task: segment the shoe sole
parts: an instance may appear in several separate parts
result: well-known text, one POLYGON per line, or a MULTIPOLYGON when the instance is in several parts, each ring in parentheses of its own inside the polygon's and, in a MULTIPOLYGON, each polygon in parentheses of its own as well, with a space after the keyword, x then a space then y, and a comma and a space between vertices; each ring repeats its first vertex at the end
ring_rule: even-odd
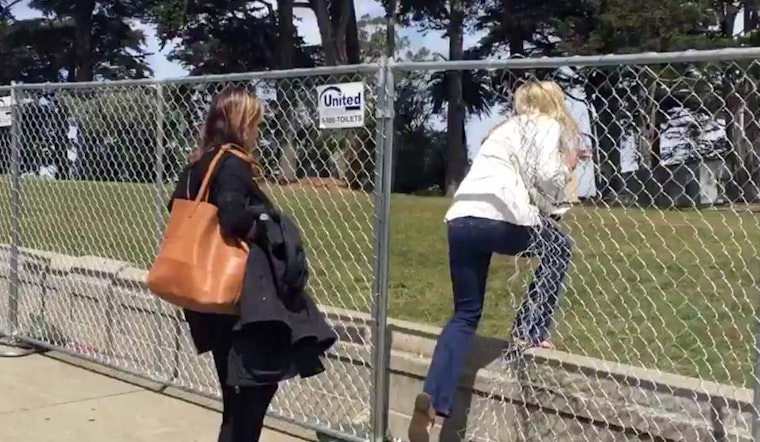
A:
POLYGON ((426 394, 423 393, 418 395, 415 401, 414 411, 413 414, 408 431, 409 442, 429 442, 430 440, 429 430, 434 420, 431 416, 431 398, 426 394))

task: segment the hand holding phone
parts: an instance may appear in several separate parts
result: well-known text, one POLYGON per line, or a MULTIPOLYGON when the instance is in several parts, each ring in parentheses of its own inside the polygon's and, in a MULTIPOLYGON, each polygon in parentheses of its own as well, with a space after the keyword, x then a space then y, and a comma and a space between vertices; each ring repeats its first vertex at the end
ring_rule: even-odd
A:
POLYGON ((564 156, 565 163, 570 170, 574 170, 576 168, 578 161, 584 161, 591 158, 591 152, 589 149, 581 148, 570 149, 564 156))

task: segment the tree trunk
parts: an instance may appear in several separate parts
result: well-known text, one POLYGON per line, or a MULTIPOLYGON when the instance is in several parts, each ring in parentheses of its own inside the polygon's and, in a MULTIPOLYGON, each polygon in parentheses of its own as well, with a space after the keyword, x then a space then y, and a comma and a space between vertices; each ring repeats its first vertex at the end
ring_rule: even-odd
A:
POLYGON ((76 82, 77 80, 77 66, 76 57, 75 59, 76 54, 74 54, 74 57, 71 57, 71 61, 69 64, 66 81, 70 83, 76 82))
POLYGON ((336 48, 336 41, 332 23, 330 18, 330 14, 326 0, 308 0, 311 7, 315 14, 319 30, 325 57, 325 65, 332 66, 338 65, 338 56, 336 48))
POLYGON ((353 5, 352 0, 332 0, 330 6, 329 11, 332 29, 334 36, 334 42, 337 55, 337 65, 343 65, 348 63, 348 56, 346 35, 348 30, 350 11, 353 5))
POLYGON ((23 0, 12 0, 12 1, 5 3, 7 2, 0 2, 0 17, 5 18, 9 17, 10 16, 10 12, 13 7, 18 4, 23 0))
POLYGON ((744 9, 744 32, 747 33, 751 31, 757 30, 760 25, 760 17, 758 14, 757 6, 746 4, 749 2, 745 2, 744 9))
POLYGON ((469 152, 467 148, 466 122, 464 117, 460 121, 461 138, 462 142, 462 146, 464 146, 464 163, 463 161, 464 166, 462 176, 464 177, 469 171, 470 165, 469 156, 469 152))
POLYGON ((754 203, 760 202, 760 126, 758 126, 758 118, 760 118, 760 100, 758 100, 756 85, 752 85, 751 90, 746 96, 747 108, 747 121, 746 130, 749 147, 749 151, 744 162, 747 169, 747 181, 744 192, 749 202, 754 203))
MULTIPOLYGON (((462 76, 461 71, 449 71, 446 75, 448 105, 447 126, 448 133, 447 146, 446 196, 453 196, 466 173, 467 165, 467 147, 463 143, 463 134, 465 111, 463 103, 462 76)), ((449 59, 453 61, 463 59, 463 13, 461 0, 449 0, 450 18, 448 27, 449 43, 449 59)))
POLYGON ((749 142, 749 151, 745 163, 748 169, 748 181, 745 187, 745 192, 748 196, 748 200, 753 203, 760 202, 760 101, 760 97, 758 97, 756 81, 752 80, 750 91, 746 97, 748 117, 747 127, 746 131, 749 142))
MULTIPOLYGON (((386 3, 386 46, 385 55, 390 59, 394 59, 396 51, 396 31, 397 0, 391 0, 386 3)), ((392 191, 397 191, 399 158, 402 145, 398 121, 397 118, 394 123, 394 130, 397 135, 393 137, 392 150, 392 185, 391 184, 392 191)), ((395 114, 399 116, 400 100, 396 99, 394 104, 395 114)))
POLYGON ((752 144, 753 122, 751 105, 754 101, 752 94, 753 87, 746 79, 736 83, 733 101, 735 104, 733 114, 732 135, 731 139, 734 152, 732 160, 731 176, 739 193, 739 202, 746 203, 754 202, 757 198, 753 174, 754 147, 752 144))
POLYGON ((597 187, 600 197, 605 200, 616 201, 618 192, 623 188, 620 173, 620 151, 618 145, 620 139, 623 135, 620 125, 616 122, 615 113, 620 108, 614 89, 614 84, 618 81, 607 72, 597 71, 590 76, 586 86, 586 93, 588 97, 593 97, 591 101, 595 111, 596 115, 592 122, 595 126, 595 132, 597 136, 597 150, 599 166, 599 172, 597 176, 597 187))
POLYGON ((278 37, 279 69, 290 69, 294 67, 295 35, 293 11, 294 5, 294 0, 279 0, 278 7, 278 37))
POLYGON ((347 57, 347 62, 350 64, 357 64, 361 63, 361 50, 359 38, 358 24, 356 14, 355 5, 353 0, 345 0, 348 4, 348 15, 347 19, 348 21, 345 38, 347 57))
POLYGON ((726 165, 728 170, 729 178, 726 191, 730 200, 741 203, 746 201, 744 196, 743 185, 744 158, 743 153, 745 150, 744 118, 745 108, 744 101, 741 97, 741 82, 728 74, 724 80, 726 108, 728 115, 728 122, 726 132, 730 145, 730 150, 726 157, 726 165))
MULTIPOLYGON (((325 54, 325 63, 330 66, 361 62, 358 27, 353 0, 333 0, 329 2, 325 0, 308 0, 315 13, 322 41, 323 50, 325 54)), ((358 158, 355 146, 359 144, 358 131, 350 130, 339 140, 338 147, 340 151, 339 156, 346 161, 335 161, 335 166, 341 179, 352 188, 357 185, 357 179, 362 173, 356 173, 356 167, 365 167, 358 158)))
POLYGON ((504 28, 505 33, 508 37, 509 52, 509 56, 513 57, 517 55, 525 55, 525 46, 523 36, 523 30, 520 22, 515 20, 512 11, 508 8, 503 8, 503 15, 501 23, 504 28))
POLYGON ((333 0, 330 4, 329 11, 330 21, 332 29, 337 57, 337 64, 341 65, 346 64, 358 64, 361 60, 358 26, 356 18, 356 14, 353 0, 333 0))
MULTIPOLYGON (((296 145, 297 139, 293 125, 294 117, 291 104, 290 81, 287 79, 278 81, 278 103, 282 117, 280 124, 283 133, 281 138, 278 166, 280 174, 280 180, 286 183, 290 183, 296 181, 298 177, 298 158, 296 145)), ((278 36, 279 68, 284 70, 294 68, 295 41, 295 33, 293 17, 294 0, 280 0, 278 10, 278 36)))
POLYGON ((79 1, 74 17, 75 25, 75 51, 77 68, 76 71, 76 81, 81 82, 92 81, 94 77, 93 68, 92 37, 93 19, 93 15, 95 7, 95 0, 79 1))
POLYGON ((657 86, 656 78, 646 89, 646 94, 643 114, 645 119, 641 124, 639 147, 640 165, 652 169, 656 166, 659 160, 655 159, 654 150, 654 146, 655 140, 658 136, 659 128, 657 119, 659 104, 656 98, 657 86))
POLYGON ((525 42, 523 38, 523 31, 518 24, 514 24, 509 30, 509 39, 510 57, 519 56, 525 56, 525 42))
POLYGON ((397 0, 390 0, 388 3, 386 13, 386 56, 390 59, 395 58, 396 44, 396 36, 395 32, 396 20, 397 0))
POLYGON ((660 152, 660 103, 657 97, 657 78, 655 77, 647 88, 644 106, 644 116, 646 120, 641 122, 639 145, 639 169, 637 174, 642 183, 643 192, 636 192, 635 198, 640 205, 649 206, 655 203, 656 197, 664 191, 660 178, 662 174, 660 170, 661 159, 660 152))

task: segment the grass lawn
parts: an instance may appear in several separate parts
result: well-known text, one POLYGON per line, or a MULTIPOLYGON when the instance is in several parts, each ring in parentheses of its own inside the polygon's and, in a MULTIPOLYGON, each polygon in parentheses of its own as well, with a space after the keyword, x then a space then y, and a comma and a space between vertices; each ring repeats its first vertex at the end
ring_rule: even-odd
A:
MULTIPOLYGON (((760 274, 760 214, 742 210, 668 211, 580 206, 573 209, 563 222, 574 242, 573 262, 553 339, 559 349, 628 364, 643 366, 735 385, 750 385, 753 332, 753 307, 759 294, 755 285, 760 274)), ((151 260, 161 220, 156 217, 153 188, 143 185, 25 180, 22 186, 22 234, 23 246, 77 255, 91 254, 129 261, 145 268, 151 260)), ((356 192, 273 188, 273 197, 298 219, 308 243, 313 276, 310 286, 321 303, 368 312, 372 272, 372 197, 356 192)), ((452 311, 443 216, 448 204, 447 199, 394 195, 392 202, 391 235, 390 310, 391 317, 442 325, 452 311)), ((530 261, 499 256, 492 261, 486 305, 480 330, 483 335, 504 336, 508 332, 514 310, 530 277, 530 261)), ((0 187, 0 210, 10 214, 8 185, 0 187)), ((0 235, 9 238, 9 216, 0 218, 0 235)))

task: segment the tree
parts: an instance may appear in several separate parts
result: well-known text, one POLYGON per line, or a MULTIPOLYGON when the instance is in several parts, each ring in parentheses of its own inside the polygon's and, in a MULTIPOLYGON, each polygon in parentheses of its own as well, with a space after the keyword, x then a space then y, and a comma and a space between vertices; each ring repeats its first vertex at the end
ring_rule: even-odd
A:
POLYGON ((157 121, 161 118, 164 141, 164 177, 169 178, 176 176, 180 169, 179 163, 185 159, 183 142, 194 135, 181 108, 174 103, 159 99, 156 88, 114 88, 87 95, 75 93, 56 94, 54 103, 65 116, 59 119, 61 123, 71 121, 78 129, 78 138, 80 173, 82 178, 89 180, 129 182, 151 182, 155 180, 157 121))
MULTIPOLYGON (((295 28, 293 12, 295 5, 294 0, 279 0, 275 11, 275 2, 262 0, 248 1, 204 0, 172 0, 158 3, 152 11, 160 39, 164 44, 169 41, 178 42, 168 57, 186 67, 192 75, 216 74, 314 66, 317 62, 316 48, 307 47, 295 28)), ((299 125, 295 122, 297 110, 292 107, 300 101, 291 78, 265 82, 276 90, 274 100, 265 100, 268 104, 272 123, 270 130, 274 149, 279 160, 277 167, 281 179, 286 182, 295 181, 299 172, 298 157, 301 150, 298 144, 299 125)), ((189 91, 182 91, 185 98, 191 95, 189 91)), ((180 95, 175 101, 183 99, 180 95)), ((212 94, 216 91, 206 91, 212 94)))
MULTIPOLYGON (((152 16, 158 27, 159 35, 163 43, 179 38, 186 50, 175 53, 174 58, 192 68, 198 66, 202 55, 214 58, 213 50, 224 50, 220 42, 226 42, 235 47, 245 49, 257 47, 256 53, 248 53, 249 58, 258 58, 255 63, 249 62, 249 71, 276 66, 279 58, 272 53, 273 48, 288 47, 301 48, 302 44, 297 37, 294 45, 289 42, 290 36, 296 34, 293 24, 293 11, 295 7, 311 9, 316 16, 321 38, 325 64, 332 65, 359 63, 358 29, 353 0, 310 0, 297 2, 293 0, 262 0, 240 1, 214 0, 168 0, 157 2, 152 8, 152 16), (198 55, 191 64, 185 51, 193 51, 198 55), (286 39, 276 44, 275 35, 283 35, 286 39), (240 35, 244 27, 248 35, 240 35), (234 40, 245 36, 249 40, 234 40), (213 35, 203 35, 204 31, 213 35), (277 14, 273 13, 277 5, 277 14)), ((294 66, 310 65, 301 61, 296 53, 294 66)))
MULTIPOLYGON (((743 2, 700 0, 686 3, 674 0, 633 2, 622 0, 583 0, 532 2, 525 0, 491 0, 476 24, 477 28, 487 32, 478 47, 483 53, 491 56, 507 53, 511 56, 539 56, 708 49, 751 43, 758 24, 755 1, 743 2), (740 9, 745 11, 745 29, 752 33, 739 40, 733 35, 734 21, 740 9)), ((604 195, 614 198, 624 185, 621 179, 619 145, 626 138, 636 140, 645 169, 652 171, 661 169, 660 139, 671 124, 695 124, 706 113, 725 119, 727 132, 752 132, 737 127, 738 117, 752 102, 744 97, 750 96, 754 84, 738 72, 748 72, 747 68, 728 63, 720 69, 706 64, 660 66, 625 66, 539 70, 517 74, 509 72, 493 84, 507 100, 516 85, 525 78, 552 78, 564 85, 567 94, 585 102, 592 110, 601 172, 598 187, 604 195), (688 109, 694 115, 692 119, 674 118, 680 109, 688 109), (683 89, 684 81, 688 81, 691 87, 683 89)), ((723 144, 707 145, 695 143, 715 155, 723 144)), ((649 193, 657 193, 664 176, 654 181, 649 193)), ((737 141, 733 146, 741 146, 745 156, 748 148, 737 141)), ((732 166, 738 170, 745 166, 732 166)))
POLYGON ((4 62, 0 63, 0 84, 8 84, 12 81, 34 82, 57 81, 60 77, 60 65, 63 58, 62 54, 66 49, 65 41, 69 34, 67 30, 59 26, 50 25, 39 19, 29 20, 16 20, 12 13, 13 7, 21 2, 14 0, 0 0, 0 59, 4 62))
POLYGON ((0 0, 0 20, 7 20, 12 18, 11 10, 15 6, 21 3, 21 0, 0 0))
MULTIPOLYGON (((464 59, 463 37, 465 29, 471 27, 479 9, 483 5, 483 1, 443 0, 402 0, 397 4, 400 22, 407 25, 414 23, 421 26, 423 30, 443 32, 449 37, 449 60, 455 61, 464 59)), ((447 155, 446 194, 451 197, 466 174, 468 164, 468 159, 464 128, 465 122, 465 106, 462 85, 462 71, 450 71, 446 74, 447 128, 447 155)), ((392 8, 395 0, 384 0, 385 8, 392 8)))
POLYGON ((294 60, 296 52, 296 41, 297 33, 294 24, 294 0, 279 0, 277 14, 278 34, 278 41, 277 45, 279 56, 279 61, 278 68, 284 70, 294 68, 294 60))
POLYGON ((325 58, 325 64, 329 66, 360 63, 360 56, 359 37, 357 19, 353 0, 310 0, 297 5, 307 7, 313 11, 316 17, 322 43, 322 48, 325 58))
MULTIPOLYGON (((285 45, 291 49, 277 52, 280 47, 278 17, 269 1, 185 0, 173 0, 158 3, 150 12, 157 27, 157 34, 163 46, 170 41, 175 42, 175 48, 168 54, 169 59, 178 62, 190 71, 191 75, 216 74, 268 70, 284 63, 296 67, 307 67, 315 65, 312 54, 303 47, 303 40, 296 36, 292 25, 285 38, 293 41, 285 45)), ((286 8, 278 12, 280 16, 288 12, 286 8)))
POLYGON ((8 44, 11 31, 13 17, 10 11, 12 4, 5 0, 0 0, 0 59, 4 61, 0 66, 0 84, 7 84, 13 77, 13 72, 15 65, 13 50, 12 46, 8 44))
MULTIPOLYGON (((366 15, 361 17, 358 22, 359 32, 359 42, 361 53, 361 61, 367 63, 376 62, 380 60, 383 56, 388 55, 388 38, 386 25, 387 17, 373 17, 366 15)), ((409 59, 416 58, 418 54, 413 54, 407 51, 411 44, 409 38, 400 36, 397 32, 393 32, 394 50, 390 55, 397 59, 405 58, 409 59)), ((420 54, 423 58, 427 57, 429 51, 425 50, 420 54)))
MULTIPOLYGON (((277 101, 280 112, 283 116, 281 120, 285 127, 281 127, 283 134, 280 149, 278 168, 281 173, 281 178, 286 182, 292 182, 297 179, 298 171, 298 152, 295 133, 297 132, 292 123, 295 116, 290 105, 293 100, 286 80, 277 83, 277 101)), ((277 18, 278 30, 278 40, 277 45, 279 56, 278 68, 283 70, 292 69, 294 65, 294 56, 296 48, 295 38, 296 32, 293 20, 294 0, 279 0, 278 5, 278 14, 277 18)))
POLYGON ((70 39, 71 34, 69 28, 58 23, 53 23, 43 19, 13 21, 4 26, 0 25, 0 32, 5 34, 0 41, 0 51, 3 61, 0 65, 0 83, 5 84, 15 81, 30 83, 65 81, 66 77, 64 68, 67 64, 70 39))
MULTIPOLYGON (((299 7, 306 7, 312 10, 315 15, 320 34, 324 65, 330 66, 350 64, 358 64, 361 60, 358 24, 353 0, 309 0, 295 4, 299 7)), ((338 134, 322 134, 322 138, 327 137, 328 150, 332 151, 330 162, 339 178, 352 188, 367 188, 373 176, 369 167, 372 163, 371 159, 374 148, 374 138, 366 135, 374 128, 366 127, 365 128, 342 131, 338 134)), ((340 82, 359 81, 364 79, 359 75, 346 75, 341 77, 340 82)), ((335 81, 334 79, 322 78, 321 82, 335 81)))
MULTIPOLYGON (((446 83, 448 107, 447 118, 448 140, 447 162, 446 195, 453 196, 466 173, 467 156, 467 150, 464 127, 465 119, 462 86, 462 71, 451 71, 447 73, 448 79, 446 83)), ((447 33, 449 37, 449 60, 455 61, 463 59, 464 51, 463 47, 464 15, 462 0, 449 0, 449 21, 447 33)))
MULTIPOLYGON (((65 65, 57 67, 67 72, 66 80, 71 81, 90 81, 96 78, 112 79, 127 78, 145 78, 152 73, 147 64, 147 54, 143 48, 145 38, 142 31, 133 29, 131 20, 142 17, 142 11, 146 4, 145 0, 74 0, 31 0, 30 6, 41 11, 46 19, 39 22, 39 32, 46 32, 50 26, 68 31, 65 40, 65 65)), ((52 44, 60 44, 56 40, 52 44)))
POLYGON ((15 1, 7 1, 0 6, 0 53, 4 63, 0 70, 0 79, 5 83, 13 80, 27 82, 84 81, 95 78, 104 79, 141 78, 148 76, 151 72, 147 65, 146 54, 143 49, 144 37, 141 31, 131 29, 129 21, 139 14, 136 0, 130 2, 97 2, 89 18, 85 18, 83 7, 89 8, 89 3, 58 0, 35 0, 29 5, 40 9, 45 17, 22 20, 12 19, 10 6, 19 3, 15 1))
MULTIPOLYGON (((436 126, 433 120, 435 105, 433 98, 436 94, 427 92, 434 81, 431 73, 423 71, 396 73, 394 133, 393 144, 394 155, 393 172, 394 181, 393 188, 395 192, 410 193, 435 188, 444 189, 446 163, 446 133, 436 126)), ((398 35, 395 31, 388 36, 387 17, 373 17, 364 15, 359 21, 360 44, 363 62, 375 62, 385 55, 391 55, 395 60, 422 61, 431 59, 432 55, 427 48, 422 48, 415 52, 410 51, 411 42, 408 37, 398 35), (389 37, 393 43, 388 45, 389 37), (388 53, 391 47, 393 52, 388 53)))

